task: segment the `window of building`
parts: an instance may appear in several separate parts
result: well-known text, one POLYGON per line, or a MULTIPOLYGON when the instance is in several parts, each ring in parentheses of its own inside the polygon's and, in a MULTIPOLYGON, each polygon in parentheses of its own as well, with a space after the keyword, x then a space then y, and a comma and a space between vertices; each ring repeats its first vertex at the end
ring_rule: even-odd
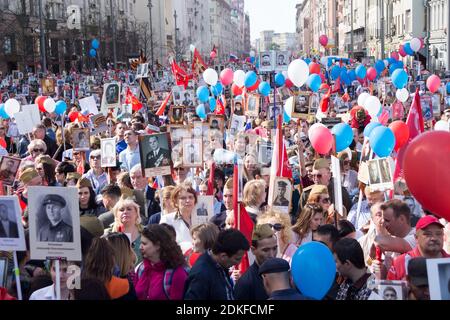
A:
POLYGON ((12 54, 13 50, 13 41, 12 36, 6 36, 4 37, 3 46, 3 50, 4 54, 12 54))
POLYGON ((405 32, 411 32, 411 10, 407 10, 405 16, 405 30, 406 28, 405 32))

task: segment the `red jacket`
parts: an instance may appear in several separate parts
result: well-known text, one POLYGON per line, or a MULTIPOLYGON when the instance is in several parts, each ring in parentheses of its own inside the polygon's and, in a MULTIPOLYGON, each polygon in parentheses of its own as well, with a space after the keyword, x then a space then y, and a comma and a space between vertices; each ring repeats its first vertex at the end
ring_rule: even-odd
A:
MULTIPOLYGON (((399 256, 393 260, 391 267, 388 272, 387 277, 388 280, 406 280, 406 271, 407 265, 410 259, 418 257, 422 257, 422 256, 417 245, 413 250, 399 256)), ((443 258, 450 257, 443 249, 441 252, 443 258)))
POLYGON ((0 301, 3 300, 16 300, 16 298, 8 294, 7 290, 5 288, 1 287, 0 288, 0 301))

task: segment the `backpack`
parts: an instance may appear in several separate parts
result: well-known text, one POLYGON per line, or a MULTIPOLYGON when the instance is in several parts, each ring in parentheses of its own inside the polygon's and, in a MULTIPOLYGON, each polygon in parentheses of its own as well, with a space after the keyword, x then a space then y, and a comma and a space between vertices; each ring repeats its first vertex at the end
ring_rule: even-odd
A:
MULTIPOLYGON (((167 269, 164 271, 163 282, 163 289, 164 293, 168 300, 170 300, 170 296, 169 294, 173 278, 174 272, 177 269, 167 269)), ((144 270, 144 265, 141 261, 135 269, 136 275, 138 280, 140 278, 144 270)), ((176 268, 178 268, 182 267, 186 274, 189 274, 190 269, 186 266, 180 266, 176 268)))

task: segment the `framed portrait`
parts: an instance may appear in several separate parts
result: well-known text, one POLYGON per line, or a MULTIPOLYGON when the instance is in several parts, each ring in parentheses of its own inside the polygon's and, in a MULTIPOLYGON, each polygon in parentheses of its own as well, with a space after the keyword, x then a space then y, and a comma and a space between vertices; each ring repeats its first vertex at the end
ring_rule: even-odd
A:
POLYGON ((201 121, 194 121, 193 123, 191 135, 194 138, 199 138, 203 140, 204 137, 206 136, 207 139, 208 128, 209 130, 209 125, 204 123, 201 121))
POLYGON ((294 98, 294 102, 292 114, 292 118, 296 118, 307 119, 310 112, 311 94, 310 92, 299 92, 294 98))
POLYGON ((101 102, 101 108, 102 112, 104 115, 108 115, 109 111, 109 109, 114 109, 114 115, 117 116, 117 110, 120 104, 120 93, 121 87, 120 83, 106 83, 108 84, 104 84, 103 90, 103 94, 101 102))
POLYGON ((145 78, 149 77, 148 76, 149 70, 149 64, 147 63, 142 63, 144 64, 140 64, 137 66, 136 79, 145 78))
POLYGON ((257 145, 258 163, 264 166, 269 166, 271 163, 273 152, 273 146, 271 142, 260 140, 259 139, 257 145))
POLYGON ((243 116, 244 114, 244 110, 243 99, 238 99, 234 98, 232 101, 232 113, 235 115, 239 116, 243 116))
POLYGON ((173 100, 176 105, 182 105, 182 100, 181 92, 184 91, 184 87, 182 86, 175 86, 172 88, 173 100))
POLYGON ((170 108, 169 115, 170 123, 173 124, 177 124, 181 125, 183 124, 184 116, 184 107, 182 106, 173 106, 170 108))
POLYGON ((28 96, 30 92, 29 89, 29 85, 22 85, 22 94, 26 96, 28 96))
POLYGON ((292 185, 289 179, 280 177, 274 178, 274 185, 272 186, 273 190, 272 194, 272 198, 270 201, 272 207, 287 214, 289 213, 289 209, 291 201, 292 193, 292 185))
POLYGON ((441 95, 439 94, 433 94, 431 97, 432 108, 433 116, 437 116, 439 117, 441 113, 441 95))
POLYGON ((176 143, 181 142, 184 137, 190 137, 189 128, 190 127, 178 125, 169 125, 168 127, 168 131, 170 135, 171 140, 170 138, 172 144, 176 143))
POLYGON ((101 139, 101 166, 104 167, 116 167, 117 163, 116 154, 116 145, 115 138, 107 138, 105 139, 101 139))
POLYGON ((78 194, 77 188, 73 187, 29 187, 28 191, 30 232, 30 243, 31 259, 42 260, 50 258, 63 258, 73 261, 81 261, 80 220, 78 194))
POLYGON ((245 110, 245 114, 250 117, 258 117, 259 112, 260 96, 255 94, 252 94, 247 97, 246 107, 245 110))
POLYGON ((8 263, 8 259, 5 257, 0 257, 0 287, 4 287, 3 288, 7 287, 7 279, 8 263))
POLYGON ((450 258, 441 258, 437 259, 426 259, 427 267, 427 271, 429 287, 430 295, 430 300, 450 300, 450 258))
POLYGON ((209 118, 209 126, 211 130, 218 130, 221 132, 223 132, 224 131, 225 121, 224 117, 221 115, 210 115, 209 118))
POLYGON ((318 93, 312 93, 310 97, 310 103, 309 114, 315 116, 320 105, 320 97, 318 93))
POLYGON ((22 223, 22 213, 17 196, 2 196, 0 199, 0 251, 25 251, 26 249, 24 231, 22 223))
POLYGON ((432 101, 431 96, 427 95, 422 95, 420 98, 420 99, 422 110, 423 117, 425 121, 428 121, 433 119, 432 101))
POLYGON ((184 90, 180 92, 180 97, 181 103, 179 104, 188 107, 193 107, 195 103, 195 98, 194 91, 192 90, 184 90))
POLYGON ((268 72, 273 71, 275 70, 276 62, 276 56, 274 51, 265 51, 260 53, 260 66, 259 70, 262 72, 268 72))
POLYGON ((183 148, 183 166, 188 167, 202 167, 203 162, 202 161, 203 149, 202 151, 203 142, 201 139, 183 138, 182 142, 183 148))
POLYGON ((289 60, 289 56, 290 56, 288 51, 277 51, 276 54, 276 65, 275 69, 278 71, 286 71, 288 70, 289 60))
POLYGON ((375 280, 375 286, 374 291, 378 294, 379 299, 384 300, 407 300, 407 281, 389 280, 375 280))
POLYGON ((389 156, 388 158, 382 158, 371 160, 367 162, 368 167, 369 179, 369 184, 372 190, 378 190, 383 191, 393 189, 393 170, 394 166, 393 165, 392 160, 389 156))
POLYGON ((21 162, 21 160, 22 159, 13 157, 7 156, 2 156, 0 162, 0 179, 4 185, 9 185, 9 186, 13 185, 17 172, 21 162))
POLYGON ((55 80, 50 78, 43 78, 45 79, 41 79, 40 84, 41 82, 42 94, 45 95, 51 95, 55 94, 55 80))
POLYGON ((192 222, 192 227, 196 226, 203 223, 208 223, 210 219, 214 216, 214 196, 198 196, 197 199, 197 203, 193 211, 192 212, 192 218, 191 216, 192 222))
POLYGON ((233 114, 230 120, 229 133, 233 136, 234 136, 239 132, 244 131, 246 123, 246 117, 244 116, 240 116, 233 114))
POLYGON ((90 149, 90 135, 89 128, 74 128, 72 132, 72 139, 73 149, 76 151, 89 151, 90 149))
POLYGON ((99 113, 99 114, 91 116, 90 119, 92 126, 92 130, 91 134, 94 135, 107 131, 109 130, 106 117, 101 113, 99 113))
POLYGON ((143 174, 147 177, 171 174, 172 161, 171 156, 171 145, 169 133, 160 133, 156 134, 139 136, 139 143, 141 162, 143 169, 143 174))

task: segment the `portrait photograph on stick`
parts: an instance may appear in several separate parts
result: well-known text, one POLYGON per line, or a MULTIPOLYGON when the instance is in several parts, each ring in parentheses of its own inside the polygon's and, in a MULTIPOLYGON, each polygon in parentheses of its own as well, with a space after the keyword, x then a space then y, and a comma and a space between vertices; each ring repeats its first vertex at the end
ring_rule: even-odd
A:
POLYGON ((89 151, 90 149, 90 135, 89 128, 77 128, 73 129, 72 134, 73 150, 78 151, 89 151))
POLYGON ((169 117, 171 125, 172 124, 176 124, 181 125, 183 124, 184 116, 184 108, 181 106, 172 106, 169 112, 169 117))
POLYGON ((255 94, 252 94, 248 96, 246 104, 246 109, 245 114, 250 117, 257 117, 259 113, 259 110, 260 96, 255 94))
POLYGON ((101 166, 104 167, 115 167, 117 166, 116 147, 115 148, 116 141, 115 143, 115 138, 104 138, 106 139, 101 139, 101 166))
POLYGON ((162 175, 167 175, 171 173, 171 169, 172 163, 171 154, 170 137, 169 133, 160 133, 151 135, 139 136, 139 144, 141 160, 141 165, 142 163, 145 176, 148 177, 162 175))
POLYGON ((441 258, 437 259, 426 259, 427 268, 428 280, 430 296, 430 300, 450 300, 450 258, 441 258))
POLYGON ((393 189, 394 185, 393 183, 391 158, 381 158, 368 161, 367 160, 369 176, 369 181, 370 187, 374 190, 386 191, 387 190, 393 189))
POLYGON ((197 196, 197 203, 192 213, 191 220, 192 218, 192 226, 195 226, 204 223, 208 223, 210 219, 214 216, 214 196, 197 196))
POLYGON ((22 224, 22 220, 21 209, 19 204, 19 200, 17 196, 0 196, 0 251, 21 251, 26 250, 25 242, 24 229, 22 224))
POLYGON ((4 185, 13 185, 17 172, 21 162, 21 160, 22 159, 8 156, 2 156, 0 162, 0 182, 1 180, 4 185))
POLYGON ((203 161, 202 163, 202 158, 203 152, 202 147, 203 143, 201 139, 183 138, 182 142, 183 148, 183 166, 188 167, 202 167, 203 161))
POLYGON ((288 213, 291 201, 292 193, 292 185, 289 179, 285 178, 278 177, 274 180, 273 197, 270 202, 273 208, 281 211, 285 213, 288 213))
POLYGON ((215 129, 221 131, 219 132, 224 132, 225 121, 223 116, 217 115, 211 115, 209 118, 209 125, 211 130, 215 129))
POLYGON ((307 119, 310 112, 311 94, 310 92, 299 92, 294 98, 294 102, 292 114, 292 118, 296 118, 307 119))

